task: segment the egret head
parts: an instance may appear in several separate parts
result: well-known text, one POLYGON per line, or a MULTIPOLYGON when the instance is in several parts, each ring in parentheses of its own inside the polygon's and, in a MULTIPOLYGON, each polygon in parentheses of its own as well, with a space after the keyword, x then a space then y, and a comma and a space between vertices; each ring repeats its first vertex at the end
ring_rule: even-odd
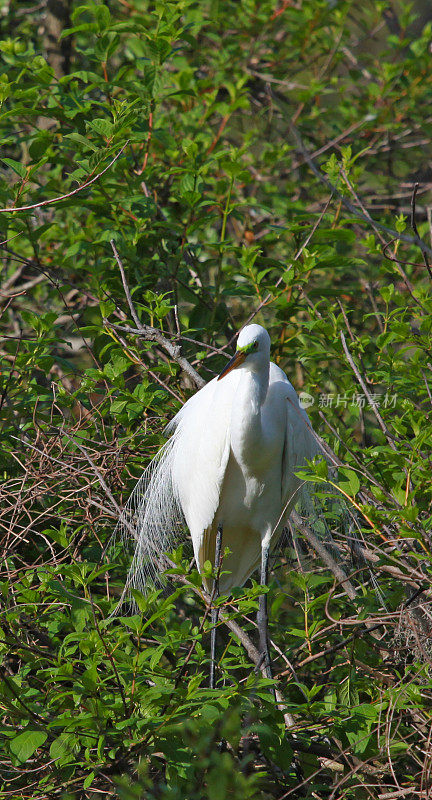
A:
POLYGON ((270 357, 270 338, 268 333, 262 326, 255 324, 251 324, 241 330, 238 337, 236 353, 228 363, 220 374, 218 380, 222 378, 232 370, 243 364, 253 371, 258 371, 264 367, 268 366, 270 357))

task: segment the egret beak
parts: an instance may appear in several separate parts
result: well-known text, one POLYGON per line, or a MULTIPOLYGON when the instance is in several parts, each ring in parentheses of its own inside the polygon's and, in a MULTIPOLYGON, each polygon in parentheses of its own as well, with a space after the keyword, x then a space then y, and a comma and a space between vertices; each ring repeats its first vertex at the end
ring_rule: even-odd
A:
POLYGON ((218 377, 218 381, 219 380, 226 376, 229 372, 241 365, 244 361, 246 357, 246 353, 238 349, 235 354, 230 360, 222 371, 218 377))

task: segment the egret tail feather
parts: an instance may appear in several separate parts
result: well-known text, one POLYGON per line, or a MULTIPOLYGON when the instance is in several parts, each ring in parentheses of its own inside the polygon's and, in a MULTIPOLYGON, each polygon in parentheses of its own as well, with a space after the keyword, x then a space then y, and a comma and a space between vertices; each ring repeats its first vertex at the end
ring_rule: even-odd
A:
POLYGON ((176 433, 174 433, 149 464, 133 490, 122 512, 114 532, 114 541, 120 539, 124 547, 133 550, 133 555, 120 605, 133 588, 145 593, 153 585, 163 585, 163 571, 169 566, 166 555, 187 538, 184 516, 172 478, 172 465, 175 453, 176 433))

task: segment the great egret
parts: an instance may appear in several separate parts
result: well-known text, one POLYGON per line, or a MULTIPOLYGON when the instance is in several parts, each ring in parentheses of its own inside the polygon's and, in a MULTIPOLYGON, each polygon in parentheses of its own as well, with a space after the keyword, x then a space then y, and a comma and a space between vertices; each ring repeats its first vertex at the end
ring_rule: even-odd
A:
MULTIPOLYGON (((225 595, 235 586, 241 586, 260 564, 261 584, 267 585, 269 555, 303 490, 301 481, 294 473, 321 451, 306 413, 300 405, 296 392, 283 371, 270 360, 270 337, 263 327, 252 323, 239 332, 236 352, 219 376, 211 381, 188 400, 168 425, 167 430, 172 436, 155 457, 132 493, 119 524, 122 534, 135 538, 135 551, 127 585, 142 589, 149 578, 159 571, 162 554, 174 546, 186 522, 192 541, 196 563, 200 574, 207 559, 215 566, 215 555, 227 546, 230 552, 224 559, 218 589, 225 595)), ((260 647, 267 674, 271 676, 267 631, 267 601, 264 593, 260 598, 257 618, 260 647)), ((215 639, 213 634, 211 680, 214 686, 214 655, 215 639)), ((212 587, 208 578, 203 574, 203 585, 209 592, 212 587)), ((212 618, 214 632, 218 614, 213 609, 212 618)))

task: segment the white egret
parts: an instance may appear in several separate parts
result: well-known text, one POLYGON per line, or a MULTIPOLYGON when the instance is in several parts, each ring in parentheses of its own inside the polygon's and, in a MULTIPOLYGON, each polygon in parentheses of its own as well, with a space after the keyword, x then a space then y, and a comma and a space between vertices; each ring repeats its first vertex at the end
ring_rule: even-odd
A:
MULTIPOLYGON (((303 490, 301 481, 294 473, 321 451, 306 413, 300 405, 296 392, 283 371, 270 360, 270 337, 263 327, 253 323, 241 330, 235 354, 220 374, 189 399, 168 425, 167 430, 172 436, 147 469, 130 498, 119 525, 126 537, 132 530, 135 540, 135 552, 127 585, 142 589, 148 579, 158 571, 162 554, 174 545, 185 522, 190 534, 197 566, 201 574, 206 560, 215 565, 215 555, 227 546, 230 552, 223 560, 223 568, 218 589, 225 595, 235 586, 242 586, 255 569, 260 566, 261 585, 267 585, 269 555, 303 490)), ((260 647, 267 674, 271 675, 267 633, 267 605, 264 593, 259 600, 258 623, 260 647)), ((214 684, 214 639, 213 635, 211 685, 214 684)), ((209 580, 203 575, 203 586, 210 591, 209 580)), ((215 610, 212 616, 214 627, 218 617, 215 610)))

